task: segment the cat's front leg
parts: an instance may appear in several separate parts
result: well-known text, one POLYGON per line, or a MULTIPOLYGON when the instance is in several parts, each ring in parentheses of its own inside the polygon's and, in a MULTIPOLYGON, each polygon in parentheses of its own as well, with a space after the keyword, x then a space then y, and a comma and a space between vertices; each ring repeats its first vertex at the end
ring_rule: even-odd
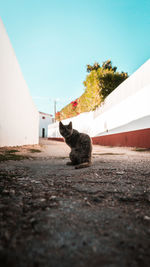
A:
POLYGON ((75 165, 80 164, 78 162, 78 158, 75 150, 73 149, 72 149, 69 155, 69 157, 71 161, 66 163, 66 165, 75 165))

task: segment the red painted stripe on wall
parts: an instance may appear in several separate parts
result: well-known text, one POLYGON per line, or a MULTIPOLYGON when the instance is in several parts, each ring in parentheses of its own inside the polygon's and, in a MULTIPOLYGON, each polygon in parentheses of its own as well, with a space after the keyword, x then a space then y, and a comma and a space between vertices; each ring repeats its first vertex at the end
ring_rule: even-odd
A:
MULTIPOLYGON (((127 132, 120 133, 102 136, 92 137, 92 143, 97 145, 112 146, 132 147, 150 148, 150 128, 146 129, 127 132)), ((63 138, 51 137, 47 139, 49 140, 65 142, 63 138)))
POLYGON ((61 138, 53 137, 49 137, 48 140, 57 141, 64 142, 64 139, 60 137, 61 138))
POLYGON ((92 140, 93 144, 108 146, 116 146, 133 147, 150 148, 150 128, 146 129, 127 132, 120 133, 108 135, 102 136, 92 137, 92 140))

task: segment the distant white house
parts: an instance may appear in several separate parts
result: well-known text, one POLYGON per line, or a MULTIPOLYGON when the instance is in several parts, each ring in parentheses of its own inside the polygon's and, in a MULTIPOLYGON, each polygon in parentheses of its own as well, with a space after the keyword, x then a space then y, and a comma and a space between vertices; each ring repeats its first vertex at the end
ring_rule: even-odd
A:
POLYGON ((44 137, 48 137, 48 125, 52 124, 54 121, 53 116, 50 114, 45 113, 41 112, 39 112, 39 137, 46 138, 44 137))
POLYGON ((1 19, 0 20, 0 147, 9 146, 18 146, 32 144, 37 144, 39 141, 39 115, 37 110, 34 104, 23 76, 15 54, 1 19))

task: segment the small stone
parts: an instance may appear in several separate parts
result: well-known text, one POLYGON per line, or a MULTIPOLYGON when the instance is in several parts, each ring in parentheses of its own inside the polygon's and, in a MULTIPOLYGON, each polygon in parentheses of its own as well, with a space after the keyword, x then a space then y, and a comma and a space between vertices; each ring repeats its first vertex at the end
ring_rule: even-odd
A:
POLYGON ((12 189, 8 192, 12 195, 15 195, 15 191, 16 190, 12 189))
POLYGON ((56 195, 55 197, 54 195, 50 197, 50 200, 55 200, 56 199, 56 195))
POLYGON ((123 171, 119 171, 121 172, 116 172, 117 175, 122 175, 126 172, 123 171))
POLYGON ((7 230, 4 235, 5 235, 5 239, 8 240, 10 239, 10 234, 7 230))
POLYGON ((97 253, 95 252, 97 252, 97 247, 95 246, 92 247, 93 252, 97 253))
POLYGON ((39 199, 40 202, 43 202, 47 200, 44 198, 39 199))
POLYGON ((88 201, 86 201, 86 205, 92 207, 91 203, 88 201))
POLYGON ((144 215, 144 220, 150 221, 150 217, 146 215, 145 217, 144 215))
POLYGON ((30 221, 31 224, 33 224, 37 221, 36 220, 35 218, 31 218, 30 221))

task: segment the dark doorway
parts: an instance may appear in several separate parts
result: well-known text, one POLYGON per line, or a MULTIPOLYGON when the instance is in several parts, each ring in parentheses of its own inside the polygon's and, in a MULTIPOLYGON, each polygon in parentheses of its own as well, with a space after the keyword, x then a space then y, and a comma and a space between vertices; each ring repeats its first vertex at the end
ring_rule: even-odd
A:
POLYGON ((42 138, 45 138, 45 128, 42 128, 42 138))

